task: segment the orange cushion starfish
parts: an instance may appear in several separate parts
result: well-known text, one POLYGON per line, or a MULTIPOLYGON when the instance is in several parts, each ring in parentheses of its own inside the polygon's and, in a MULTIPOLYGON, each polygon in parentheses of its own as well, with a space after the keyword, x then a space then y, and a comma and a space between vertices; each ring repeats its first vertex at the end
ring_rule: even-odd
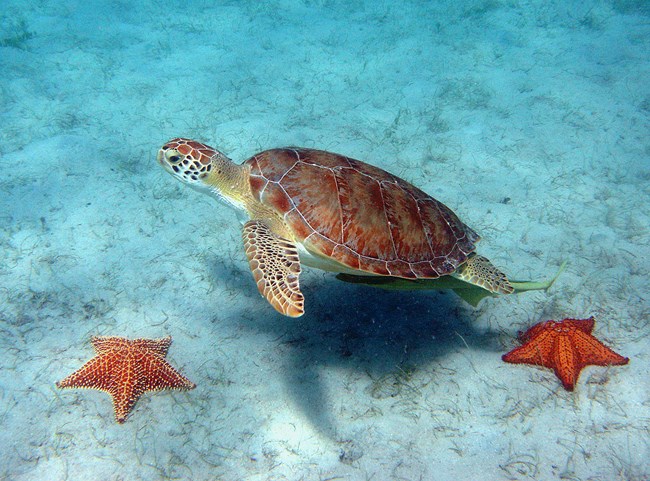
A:
POLYGON ((582 369, 588 365, 623 365, 628 363, 629 359, 618 354, 603 344, 591 334, 595 321, 593 316, 588 319, 565 319, 558 322, 551 320, 534 325, 524 333, 519 332, 519 338, 523 345, 502 356, 503 361, 511 363, 521 363, 537 365, 554 369, 555 373, 560 379, 565 389, 572 391, 582 369))
POLYGON ((170 336, 159 339, 130 339, 119 337, 98 336, 90 339, 97 355, 79 369, 58 383, 58 388, 88 388, 101 390, 109 393, 113 399, 115 416, 118 423, 123 423, 138 398, 145 392, 167 389, 192 389, 196 386, 172 367, 165 359, 167 352, 172 340, 170 336))

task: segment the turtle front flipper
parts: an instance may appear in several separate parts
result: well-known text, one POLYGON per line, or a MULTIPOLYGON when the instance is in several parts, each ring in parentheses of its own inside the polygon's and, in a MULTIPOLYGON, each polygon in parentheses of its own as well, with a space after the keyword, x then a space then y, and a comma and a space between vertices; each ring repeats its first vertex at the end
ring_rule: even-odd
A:
POLYGON ((455 275, 462 280, 481 287, 493 293, 506 294, 514 293, 514 289, 508 280, 505 274, 498 269, 486 258, 479 255, 474 254, 469 257, 465 263, 460 266, 455 275))
POLYGON ((264 221, 252 220, 244 223, 243 234, 244 244, 250 267, 259 291, 277 311, 287 316, 294 317, 302 316, 304 310, 304 298, 299 286, 299 276, 301 269, 297 247, 293 242, 275 235, 264 221))

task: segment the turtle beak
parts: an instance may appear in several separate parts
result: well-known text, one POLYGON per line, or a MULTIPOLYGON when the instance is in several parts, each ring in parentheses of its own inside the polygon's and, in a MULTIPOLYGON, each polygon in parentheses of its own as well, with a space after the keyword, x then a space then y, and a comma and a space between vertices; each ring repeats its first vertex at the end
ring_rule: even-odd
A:
POLYGON ((165 157, 165 153, 161 148, 158 152, 157 157, 157 161, 167 172, 172 173, 173 173, 170 164, 166 161, 165 157))

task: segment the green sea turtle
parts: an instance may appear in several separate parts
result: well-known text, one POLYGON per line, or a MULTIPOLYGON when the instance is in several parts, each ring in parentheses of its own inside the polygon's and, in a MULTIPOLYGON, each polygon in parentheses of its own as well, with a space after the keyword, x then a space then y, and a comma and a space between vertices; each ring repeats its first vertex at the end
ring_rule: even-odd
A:
POLYGON ((408 279, 433 279, 451 275, 467 283, 479 286, 492 293, 513 293, 513 288, 506 276, 485 258, 475 253, 475 244, 481 238, 443 204, 407 182, 381 169, 357 160, 325 151, 293 147, 266 150, 237 165, 216 149, 194 140, 176 138, 166 143, 158 152, 157 161, 177 179, 235 208, 243 222, 243 240, 250 267, 260 292, 276 310, 287 316, 296 317, 304 313, 304 299, 298 282, 302 264, 333 272, 365 276, 378 276, 408 279))

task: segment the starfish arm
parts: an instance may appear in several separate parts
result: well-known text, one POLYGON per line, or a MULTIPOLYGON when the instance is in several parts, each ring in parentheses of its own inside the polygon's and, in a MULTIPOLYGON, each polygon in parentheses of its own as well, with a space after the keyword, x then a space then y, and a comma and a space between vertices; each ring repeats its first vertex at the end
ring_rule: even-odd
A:
POLYGON ((57 383, 57 387, 62 388, 87 388, 96 389, 109 392, 113 384, 113 378, 112 374, 113 364, 107 356, 103 355, 98 355, 86 363, 79 369, 71 374, 61 381, 57 383))
POLYGON ((593 316, 587 319, 573 319, 569 318, 562 321, 561 324, 565 327, 574 329, 579 330, 587 334, 591 334, 593 330, 595 323, 595 319, 593 316))
POLYGON ((528 343, 528 342, 541 334, 549 325, 549 323, 553 323, 555 321, 547 321, 545 322, 541 322, 531 327, 524 332, 519 331, 518 337, 521 343, 524 344, 528 343))
POLYGON ((97 354, 101 354, 112 351, 125 349, 128 348, 130 342, 128 339, 112 336, 93 336, 91 339, 91 343, 97 354))
POLYGON ((549 368, 553 368, 552 355, 554 340, 552 332, 546 331, 541 331, 532 339, 525 344, 517 348, 502 356, 502 358, 505 362, 530 364, 542 366, 549 368))
POLYGON ((556 348, 553 357, 554 370, 556 374, 561 381, 566 390, 572 391, 574 387, 581 370, 584 366, 580 364, 570 336, 566 334, 562 334, 557 337, 556 348))
POLYGON ((118 423, 124 423, 128 415, 143 391, 137 388, 137 366, 132 362, 124 362, 118 376, 121 381, 113 386, 109 392, 112 396, 114 407, 115 417, 118 423))
POLYGON ((146 339, 142 338, 131 341, 134 347, 154 352, 158 354, 163 357, 165 357, 171 344, 172 340, 171 336, 166 336, 168 337, 157 339, 146 339))
POLYGON ((623 365, 629 363, 629 358, 622 356, 606 346, 593 336, 580 330, 576 330, 573 339, 575 348, 577 351, 581 362, 585 365, 597 365, 601 366, 612 365, 623 365))
POLYGON ((142 386, 144 390, 185 389, 193 389, 196 385, 181 374, 175 369, 164 359, 148 354, 142 362, 142 367, 145 374, 142 386))

